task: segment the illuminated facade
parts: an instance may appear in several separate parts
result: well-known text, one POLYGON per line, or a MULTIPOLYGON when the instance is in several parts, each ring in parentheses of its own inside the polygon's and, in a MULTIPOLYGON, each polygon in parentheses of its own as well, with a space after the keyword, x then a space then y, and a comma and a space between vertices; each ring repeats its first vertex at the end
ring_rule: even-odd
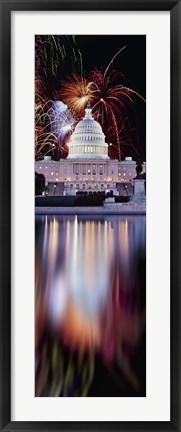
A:
MULTIPOLYGON (((108 145, 105 141, 105 136, 99 123, 93 119, 90 105, 86 109, 85 117, 78 123, 73 133, 69 142, 69 154, 67 158, 59 161, 52 161, 50 156, 45 156, 43 160, 35 162, 35 168, 36 172, 44 174, 47 183, 55 183, 59 182, 64 183, 64 194, 73 195, 78 191, 108 191, 112 190, 116 195, 117 191, 116 183, 124 182, 131 182, 136 175, 136 163, 131 157, 127 157, 124 161, 111 160, 108 155, 108 145)), ((145 163, 143 165, 143 172, 147 171, 145 163)))

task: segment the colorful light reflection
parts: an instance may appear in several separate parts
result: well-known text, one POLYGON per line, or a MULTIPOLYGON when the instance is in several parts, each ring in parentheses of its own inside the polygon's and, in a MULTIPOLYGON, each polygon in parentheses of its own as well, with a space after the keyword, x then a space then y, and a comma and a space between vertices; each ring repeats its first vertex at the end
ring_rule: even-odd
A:
POLYGON ((82 396, 91 395, 91 388, 97 368, 97 361, 114 374, 118 374, 119 380, 129 387, 135 395, 139 395, 143 384, 134 366, 133 361, 143 339, 145 330, 145 218, 140 216, 136 218, 104 217, 62 217, 57 218, 45 217, 36 220, 36 392, 36 396, 82 396))

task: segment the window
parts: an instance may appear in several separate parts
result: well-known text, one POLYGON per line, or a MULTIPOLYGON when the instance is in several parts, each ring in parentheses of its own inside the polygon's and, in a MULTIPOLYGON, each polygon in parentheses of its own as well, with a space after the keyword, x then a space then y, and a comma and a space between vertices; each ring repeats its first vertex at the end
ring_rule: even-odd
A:
POLYGON ((79 174, 79 164, 75 164, 75 174, 79 174))
POLYGON ((99 165, 99 174, 102 175, 103 175, 103 165, 101 165, 103 164, 99 165))

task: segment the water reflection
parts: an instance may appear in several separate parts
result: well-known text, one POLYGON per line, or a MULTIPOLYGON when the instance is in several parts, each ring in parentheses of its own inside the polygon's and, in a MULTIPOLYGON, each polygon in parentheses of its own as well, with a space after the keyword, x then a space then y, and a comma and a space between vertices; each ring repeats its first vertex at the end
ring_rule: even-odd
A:
POLYGON ((117 216, 97 217, 80 216, 50 217, 36 217, 36 275, 35 279, 36 291, 35 305, 36 313, 36 396, 145 396, 145 246, 146 240, 145 217, 141 216, 122 218, 117 216))

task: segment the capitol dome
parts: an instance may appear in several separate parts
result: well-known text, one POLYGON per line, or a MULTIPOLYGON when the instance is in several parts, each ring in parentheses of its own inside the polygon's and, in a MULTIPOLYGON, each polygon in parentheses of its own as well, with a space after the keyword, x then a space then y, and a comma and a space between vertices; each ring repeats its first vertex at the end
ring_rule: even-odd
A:
POLYGON ((108 146, 105 140, 105 136, 103 132, 100 124, 93 119, 92 112, 89 101, 87 107, 85 111, 85 117, 77 124, 69 142, 68 147, 69 145, 69 152, 68 159, 109 159, 108 154, 108 146))

